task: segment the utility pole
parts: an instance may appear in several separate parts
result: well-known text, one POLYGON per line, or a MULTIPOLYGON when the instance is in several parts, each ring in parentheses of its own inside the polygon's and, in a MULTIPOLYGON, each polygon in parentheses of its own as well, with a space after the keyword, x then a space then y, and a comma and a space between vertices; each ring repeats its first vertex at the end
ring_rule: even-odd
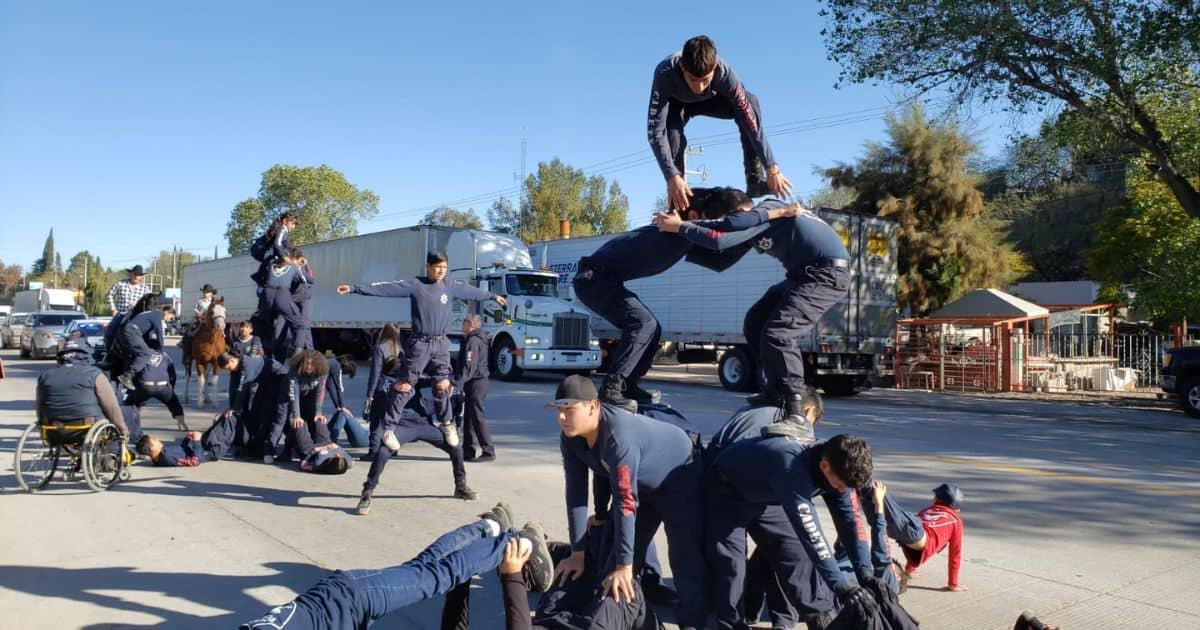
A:
POLYGON ((173 259, 172 270, 172 287, 177 289, 178 285, 177 279, 178 269, 178 247, 173 245, 173 250, 172 255, 173 259))
POLYGON ((85 264, 83 278, 83 286, 85 290, 88 284, 88 275, 90 258, 90 254, 85 257, 85 264))

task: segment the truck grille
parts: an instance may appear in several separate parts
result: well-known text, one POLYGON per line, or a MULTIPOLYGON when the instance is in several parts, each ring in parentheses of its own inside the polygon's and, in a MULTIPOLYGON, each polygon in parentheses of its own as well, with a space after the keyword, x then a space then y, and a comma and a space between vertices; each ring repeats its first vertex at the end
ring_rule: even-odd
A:
POLYGON ((587 349, 589 342, 589 316, 582 313, 557 313, 554 318, 553 347, 557 349, 587 349))

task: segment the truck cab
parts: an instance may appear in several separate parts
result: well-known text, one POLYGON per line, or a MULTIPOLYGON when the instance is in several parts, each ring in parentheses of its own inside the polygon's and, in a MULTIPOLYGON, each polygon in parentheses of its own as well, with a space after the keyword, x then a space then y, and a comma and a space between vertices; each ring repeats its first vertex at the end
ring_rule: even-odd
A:
POLYGON ((496 265, 478 271, 474 283, 492 292, 506 297, 508 304, 504 308, 494 301, 479 304, 484 330, 491 339, 491 370, 504 380, 515 380, 527 369, 589 372, 599 367, 601 362, 599 340, 591 335, 589 314, 576 308, 558 294, 558 274, 548 270, 496 265))

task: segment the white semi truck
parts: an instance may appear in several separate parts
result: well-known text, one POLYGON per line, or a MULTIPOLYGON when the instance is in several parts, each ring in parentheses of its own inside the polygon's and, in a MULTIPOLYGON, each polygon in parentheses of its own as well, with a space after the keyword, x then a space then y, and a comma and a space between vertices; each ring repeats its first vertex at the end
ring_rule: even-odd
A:
MULTIPOLYGON (((851 284, 847 297, 827 312, 804 343, 807 380, 831 395, 850 395, 868 383, 872 374, 885 375, 891 368, 897 310, 896 286, 897 276, 896 222, 872 216, 823 208, 817 212, 841 235, 850 253, 851 284)), ((719 357, 718 374, 723 385, 732 391, 753 391, 758 387, 759 371, 745 345, 743 319, 750 306, 761 297, 767 288, 785 278, 783 268, 776 259, 752 251, 722 274, 682 261, 660 275, 627 283, 663 325, 662 341, 677 343, 681 360, 712 360, 719 357)), ((559 274, 559 295, 574 297, 571 282, 580 258, 590 254, 614 235, 535 243, 531 249, 535 261, 559 274)), ((606 346, 618 338, 618 331, 601 316, 592 315, 593 332, 606 346)))
POLYGON ((76 302, 75 293, 69 289, 36 288, 17 292, 14 296, 12 308, 12 312, 21 312, 25 313, 41 311, 75 311, 80 310, 76 302))
MULTIPOLYGON (((366 355, 379 328, 391 322, 411 331, 410 300, 335 294, 336 285, 389 281, 425 275, 426 253, 436 250, 445 252, 449 260, 449 278, 464 280, 507 298, 507 307, 492 301, 478 303, 455 300, 451 330, 452 348, 456 348, 464 316, 475 311, 483 316, 484 330, 490 335, 492 372, 506 380, 516 380, 526 369, 588 372, 600 366, 599 342, 590 333, 590 312, 558 296, 559 280, 557 273, 532 268, 529 249, 515 236, 485 231, 421 225, 306 245, 300 247, 317 277, 311 293, 311 312, 315 345, 322 349, 349 349, 366 355)), ((237 256, 188 265, 183 273, 182 318, 186 323, 193 318, 192 308, 204 283, 211 283, 224 298, 229 323, 250 319, 257 307, 257 290, 250 276, 260 264, 249 256, 237 256)))

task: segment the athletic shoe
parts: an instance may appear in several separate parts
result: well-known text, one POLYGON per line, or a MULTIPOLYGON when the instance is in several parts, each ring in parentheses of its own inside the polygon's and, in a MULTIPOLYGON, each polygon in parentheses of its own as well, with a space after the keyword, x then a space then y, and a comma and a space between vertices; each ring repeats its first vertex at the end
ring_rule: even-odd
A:
POLYGON ((514 527, 514 517, 511 509, 505 502, 499 502, 490 510, 480 515, 481 518, 489 519, 498 523, 502 532, 506 531, 514 527))
POLYGON ((459 436, 455 425, 451 422, 450 422, 440 424, 440 428, 444 436, 447 446, 454 448, 460 444, 459 436))
POLYGON ((518 535, 522 538, 529 540, 532 545, 532 552, 526 565, 530 582, 531 589, 540 592, 545 592, 550 586, 553 580, 554 566, 547 545, 546 535, 540 523, 534 522, 527 522, 518 535))
POLYGON ((632 413, 637 413, 637 401, 624 396, 625 387, 625 381, 623 377, 611 373, 606 379, 599 393, 599 399, 604 402, 623 409, 632 413))
POLYGON ((658 404, 661 400, 661 392, 658 390, 646 390, 640 387, 640 382, 629 380, 625 384, 624 394, 627 398, 635 400, 638 404, 658 404))
POLYGON ((750 396, 745 401, 753 407, 766 406, 770 406, 783 407, 783 397, 773 390, 768 389, 750 396))
POLYGON ((384 432, 382 439, 382 444, 387 448, 394 453, 398 452, 401 446, 393 431, 389 430, 384 432))
POLYGON ((475 461, 478 456, 477 452, 473 451, 464 451, 463 459, 467 462, 471 462, 475 461))
POLYGON ((369 513, 372 499, 371 492, 364 492, 361 497, 356 508, 356 514, 363 517, 369 513))
POLYGON ((274 455, 270 453, 263 454, 263 463, 270 465, 274 464, 275 460, 274 455))
POLYGON ((367 452, 359 457, 359 461, 370 462, 374 460, 377 454, 371 452, 367 452))
POLYGON ((118 382, 128 391, 133 391, 135 388, 132 375, 128 373, 123 373, 117 377, 118 382))
POLYGON ((484 453, 470 460, 476 463, 482 463, 493 462, 496 458, 494 454, 484 453))
POLYGON ((476 492, 468 486, 464 481, 455 485, 454 498, 465 500, 475 500, 478 496, 476 492))

